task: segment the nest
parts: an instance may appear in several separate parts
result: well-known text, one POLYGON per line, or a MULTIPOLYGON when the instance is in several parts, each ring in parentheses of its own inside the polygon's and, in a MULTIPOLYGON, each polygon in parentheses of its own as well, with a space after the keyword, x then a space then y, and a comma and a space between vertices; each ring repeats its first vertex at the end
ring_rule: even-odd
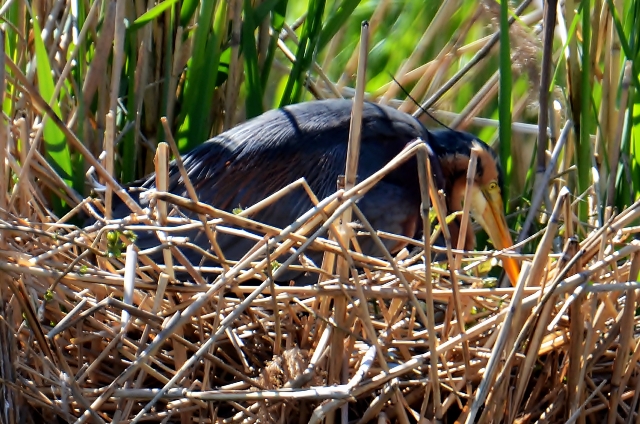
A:
MULTIPOLYGON (((4 211, 0 226, 0 340, 3 405, 9 405, 14 422, 57 420, 72 422, 271 422, 278 423, 335 422, 342 417, 351 422, 597 422, 609 413, 610 422, 637 419, 639 340, 635 310, 640 243, 632 238, 640 209, 636 203, 578 242, 572 235, 580 226, 573 217, 567 189, 561 190, 534 255, 520 255, 523 271, 516 287, 498 288, 487 273, 505 252, 463 252, 453 249, 445 231, 444 263, 431 264, 432 246, 411 240, 417 255, 404 250, 395 256, 367 257, 346 242, 353 227, 335 223, 351 207, 364 232, 371 230, 358 212, 356 200, 402 160, 421 151, 416 143, 373 177, 318 202, 318 206, 286 229, 276 229, 250 220, 252 208, 233 214, 208 205, 158 191, 150 208, 121 219, 107 219, 112 195, 126 197, 121 187, 108 183, 105 201, 85 199, 69 215, 52 221, 44 196, 35 184, 0 195, 4 211), (240 261, 206 269, 186 262, 176 249, 183 241, 173 225, 202 226, 207 221, 212 240, 223 231, 252 232, 257 246, 240 261), (322 265, 300 261, 299 267, 318 276, 321 283, 303 287, 275 285, 272 280, 290 264, 269 260, 282 252, 307 247, 326 251, 322 265), (131 231, 158 230, 165 263, 154 263, 151 251, 138 251, 131 231), (96 224, 83 229, 67 223, 81 209, 96 216, 96 224), (314 230, 324 223, 331 229, 329 239, 314 238, 314 230), (198 213, 200 219, 173 218, 172 209, 198 213), (190 275, 177 281, 172 275, 190 275)), ((439 194, 426 188, 434 183, 422 179, 438 222, 444 222, 439 194)), ((373 239, 401 237, 373 232, 373 239)), ((425 213, 425 229, 432 224, 425 213)), ((278 193, 265 201, 277 201, 278 193)))

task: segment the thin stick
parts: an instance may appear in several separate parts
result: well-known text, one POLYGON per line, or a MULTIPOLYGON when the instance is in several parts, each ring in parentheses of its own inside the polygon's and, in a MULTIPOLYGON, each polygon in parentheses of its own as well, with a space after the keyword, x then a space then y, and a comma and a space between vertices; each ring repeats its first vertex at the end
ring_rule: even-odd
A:
MULTIPOLYGON (((533 370, 533 365, 537 357, 538 352, 551 310, 554 306, 553 302, 543 300, 541 303, 543 309, 538 308, 529 315, 529 319, 523 327, 518 336, 511 352, 508 360, 515 356, 516 349, 529 333, 534 318, 540 313, 540 317, 536 325, 533 336, 529 338, 527 355, 523 365, 519 371, 515 394, 513 398, 513 403, 514 407, 511 411, 512 416, 518 409, 518 407, 522 400, 527 383, 533 370)), ((545 265, 548 263, 548 254, 551 248, 552 241, 556 236, 556 232, 559 225, 559 217, 563 210, 563 206, 567 200, 570 192, 565 186, 560 192, 550 219, 548 223, 547 230, 537 249, 526 284, 526 286, 538 286, 543 275, 545 265)))
POLYGON ((231 23, 231 46, 230 59, 225 94, 225 103, 224 108, 225 112, 223 129, 226 131, 234 126, 235 122, 235 118, 236 104, 238 99, 239 89, 238 82, 242 65, 238 66, 240 62, 240 51, 242 23, 242 10, 243 4, 242 0, 231 0, 227 8, 228 14, 228 19, 231 23))
POLYGON ((598 386, 576 410, 570 417, 566 422, 566 424, 572 424, 577 421, 580 417, 580 413, 584 411, 586 407, 596 395, 600 393, 602 389, 608 382, 607 380, 603 380, 598 386))
POLYGON ((563 187, 559 193, 544 235, 537 248, 534 257, 529 278, 527 282, 527 286, 538 286, 542 278, 544 269, 548 262, 549 256, 554 238, 556 237, 556 233, 560 223, 559 219, 570 192, 567 187, 563 187))
POLYGON ((503 359, 503 349, 506 344, 512 329, 511 324, 517 310, 521 305, 521 301, 525 284, 526 278, 530 269, 530 264, 525 261, 516 288, 516 292, 506 312, 506 316, 498 337, 496 344, 493 349, 484 374, 476 395, 471 406, 470 411, 465 422, 469 424, 475 422, 475 418, 480 408, 483 404, 488 395, 494 380, 498 365, 503 359))
POLYGON ((109 110, 115 116, 117 109, 117 104, 119 96, 120 81, 121 77, 121 72, 124 62, 124 45, 126 26, 125 28, 126 8, 125 2, 121 1, 117 1, 116 4, 115 23, 115 27, 113 49, 113 61, 111 75, 111 88, 109 110))
POLYGON ((543 52, 541 68, 539 94, 538 133, 537 153, 536 160, 537 165, 536 170, 536 175, 539 179, 542 175, 546 174, 546 157, 549 111, 549 88, 551 80, 552 58, 555 24, 556 26, 557 0, 548 0, 544 5, 544 15, 543 52))
MULTIPOLYGON (((430 185, 429 176, 432 175, 430 159, 425 148, 418 152, 418 169, 422 204, 421 205, 421 214, 424 230, 423 241, 426 282, 425 287, 426 292, 427 326, 429 337, 429 347, 431 351, 436 351, 438 344, 437 334, 435 330, 435 320, 434 293, 432 279, 431 254, 431 244, 429 238, 431 231, 431 224, 429 215, 430 205, 429 187, 430 185)), ((429 370, 431 383, 431 389, 433 393, 434 414, 437 420, 441 420, 443 416, 443 411, 440 392, 440 387, 438 375, 438 358, 435 354, 430 357, 430 366, 429 370)), ((425 390, 425 401, 429 391, 425 390)))
MULTIPOLYGON (((169 181, 169 174, 168 167, 169 157, 168 153, 169 147, 167 143, 159 143, 156 151, 155 162, 155 166, 156 188, 161 191, 168 191, 169 181)), ((175 279, 175 275, 173 267, 173 259, 170 249, 166 248, 163 251, 163 255, 166 273, 172 280, 175 279)), ((166 226, 168 213, 166 201, 158 200, 156 207, 157 209, 157 218, 161 226, 166 226)), ((160 241, 164 243, 166 240, 166 236, 164 232, 158 231, 160 241)))
MULTIPOLYGON (((435 206, 436 212, 442 233, 445 240, 447 259, 449 266, 449 274, 451 281, 451 285, 453 293, 453 300, 454 310, 456 314, 456 323, 458 332, 461 334, 465 333, 461 303, 460 299, 458 281, 454 264, 451 245, 451 237, 445 214, 446 208, 444 204, 443 194, 436 189, 435 182, 432 174, 428 176, 430 192, 432 196, 432 202, 435 206)), ((470 370, 468 343, 466 341, 462 343, 462 352, 466 370, 470 370)))
MULTIPOLYGON (((356 95, 353 102, 351 115, 349 137, 347 151, 344 188, 349 191, 355 186, 360 152, 362 114, 364 93, 364 87, 366 83, 366 68, 368 52, 368 23, 364 21, 361 28, 361 38, 356 90, 356 95)), ((335 331, 332 336, 332 342, 329 371, 329 384, 342 383, 340 376, 343 368, 344 342, 344 335, 339 331, 335 331)), ((349 250, 351 237, 349 225, 351 221, 352 211, 348 207, 343 214, 338 236, 342 238, 342 242, 349 250)), ((337 296, 334 300, 334 316, 339 327, 345 327, 346 300, 345 296, 337 296)), ((341 283, 346 283, 349 277, 349 264, 341 256, 338 260, 338 269, 341 283)), ((329 415, 328 420, 329 424, 333 421, 334 417, 329 415)))
MULTIPOLYGON (((464 199, 470 199, 472 195, 471 190, 475 183, 477 160, 479 152, 479 146, 474 146, 471 150, 466 179, 466 185, 464 195, 464 199)), ((471 202, 464 202, 462 215, 460 225, 460 229, 456 247, 458 251, 461 251, 465 249, 467 228, 470 224, 469 215, 471 202)), ((461 265, 462 256, 461 252, 457 252, 454 257, 454 269, 460 269, 461 265)))
MULTIPOLYGON (((133 298, 135 286, 135 276, 137 264, 137 254, 134 244, 128 244, 126 251, 126 259, 124 281, 124 293, 123 302, 128 305, 133 306, 133 298)), ((130 321, 130 316, 129 311, 123 310, 121 316, 121 330, 125 331, 130 321)))
MULTIPOLYGON (((634 322, 636 307, 636 293, 634 289, 630 289, 625 292, 625 304, 620 322, 621 324, 620 345, 616 356, 615 356, 611 381, 611 391, 608 420, 606 424, 615 424, 617 416, 618 405, 620 400, 620 395, 625 388, 619 386, 622 382, 622 375, 629 359, 629 350, 634 333, 634 322)), ((640 272, 640 254, 634 254, 631 263, 631 267, 629 277, 630 280, 635 280, 640 272)))
POLYGON ((355 186, 360 150, 360 139, 362 116, 362 111, 364 99, 364 90, 366 83, 366 71, 368 51, 368 21, 363 21, 361 28, 360 50, 357 76, 356 89, 351 116, 349 137, 345 175, 345 189, 349 190, 355 186))

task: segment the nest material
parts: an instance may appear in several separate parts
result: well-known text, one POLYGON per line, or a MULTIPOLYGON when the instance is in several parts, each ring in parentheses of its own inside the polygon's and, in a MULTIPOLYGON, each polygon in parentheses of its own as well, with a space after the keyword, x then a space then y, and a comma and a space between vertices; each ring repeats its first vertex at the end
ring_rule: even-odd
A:
MULTIPOLYGON (((0 224, 1 398, 15 421, 57 418, 69 422, 188 422, 319 422, 340 413, 352 422, 455 422, 571 422, 602 419, 607 414, 615 420, 637 418, 639 340, 635 312, 640 242, 631 239, 636 229, 629 225, 640 216, 640 203, 632 206, 578 243, 571 236, 575 227, 566 191, 562 191, 534 256, 524 256, 521 282, 514 288, 489 288, 486 271, 503 252, 478 252, 465 256, 448 248, 448 263, 427 267, 430 249, 412 257, 404 251, 394 258, 369 258, 357 252, 357 246, 344 253, 344 237, 349 227, 333 228, 331 240, 309 238, 318 224, 341 215, 357 198, 400 162, 420 149, 415 144, 377 175, 318 204, 324 213, 312 212, 283 232, 250 221, 250 209, 235 215, 165 193, 157 193, 151 210, 119 220, 101 219, 102 202, 84 201, 77 210, 87 208, 99 218, 94 226, 83 229, 50 218, 51 214, 37 212, 47 203, 25 191, 16 198, 12 208, 26 218, 5 212, 0 224), (168 243, 161 246, 174 260, 160 266, 133 245, 126 229, 163 228, 177 219, 167 215, 166 202, 207 215, 214 240, 217 232, 244 229, 262 232, 256 250, 239 262, 205 270, 185 262, 168 243), (324 280, 319 286, 277 287, 269 278, 285 264, 275 264, 264 257, 267 247, 271 256, 307 244, 326 251, 324 264, 301 263, 324 280), (190 274, 192 282, 176 282, 169 277, 179 271, 190 274), (565 239, 563 253, 551 253, 565 239), (559 221, 564 221, 563 237, 558 235, 559 221), (249 280, 258 281, 259 287, 242 284, 249 280), (129 227, 135 221, 148 227, 129 227)), ((181 243, 178 232, 171 243, 181 243)))

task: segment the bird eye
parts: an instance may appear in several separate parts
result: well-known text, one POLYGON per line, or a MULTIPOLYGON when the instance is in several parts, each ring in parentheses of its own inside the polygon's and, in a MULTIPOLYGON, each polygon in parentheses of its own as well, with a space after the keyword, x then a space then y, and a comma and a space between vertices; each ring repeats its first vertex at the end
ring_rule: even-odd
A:
POLYGON ((489 184, 489 190, 493 190, 491 191, 498 189, 498 185, 497 182, 494 181, 489 184))

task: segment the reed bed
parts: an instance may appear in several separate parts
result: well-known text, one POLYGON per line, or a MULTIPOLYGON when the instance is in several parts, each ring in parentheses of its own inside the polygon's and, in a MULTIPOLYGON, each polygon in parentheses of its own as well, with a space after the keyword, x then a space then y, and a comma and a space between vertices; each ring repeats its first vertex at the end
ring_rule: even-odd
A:
POLYGON ((640 334, 638 324, 640 184, 637 111, 640 4, 637 0, 519 2, 512 11, 508 2, 464 0, 425 4, 422 0, 365 2, 353 1, 121 1, 9 0, 0 4, 0 77, 3 112, 0 130, 0 424, 53 422, 376 423, 597 423, 640 422, 640 334), (349 181, 328 199, 316 199, 303 180, 243 210, 224 212, 200 199, 164 193, 167 159, 268 108, 312 97, 362 97, 412 112, 417 102, 454 128, 471 129, 498 149, 505 174, 508 220, 518 237, 511 251, 460 251, 450 243, 441 196, 427 176, 429 165, 419 139, 376 175, 362 182, 349 181), (396 165, 415 154, 419 158, 426 242, 376 232, 359 213, 356 201, 396 165), (216 256, 216 236, 227 232, 251 238, 256 245, 242 260, 204 267, 188 262, 177 248, 191 243, 184 235, 194 228, 207 229, 216 256), (284 229, 253 221, 252 214, 294 187, 304 187, 317 207, 284 229), (134 205, 122 185, 155 169, 158 188, 148 209, 134 205), (399 254, 368 257, 359 251, 354 232, 409 243, 399 254), (367 80, 356 68, 365 50, 355 31, 362 19, 370 19, 371 43, 367 80), (272 283, 289 267, 317 276, 317 284, 302 287, 272 283), (510 254, 522 264, 521 279, 511 288, 500 278, 499 260, 510 254), (142 251, 135 246, 136 232, 156 231, 159 246, 142 251), (130 205, 131 215, 115 220, 111 213, 116 196, 130 205), (304 260, 305 248, 325 251, 322 264, 304 260), (303 255, 298 262, 273 260, 293 253, 303 255), (444 248, 431 246, 443 231, 444 248), (404 85, 415 101, 399 94, 404 85), (318 236, 320 227, 330 230, 326 238, 318 236))
MULTIPOLYGON (((237 215, 159 190, 151 207, 123 219, 104 219, 104 201, 87 198, 66 217, 52 222, 34 184, 24 188, 26 179, 16 184, 16 214, 3 213, 1 258, 2 360, 3 380, 17 420, 61 419, 70 422, 392 422, 590 422, 608 417, 609 422, 637 419, 639 338, 636 315, 640 243, 633 237, 639 229, 631 225, 640 216, 640 203, 635 203, 578 243, 572 234, 577 226, 567 189, 562 189, 534 255, 519 255, 523 265, 520 281, 512 288, 500 288, 486 274, 492 263, 511 252, 463 252, 445 249, 448 262, 430 264, 430 243, 379 259, 346 249, 345 233, 338 231, 334 220, 350 207, 361 220, 355 201, 394 167, 413 154, 425 159, 420 140, 378 173, 347 190, 340 190, 283 230, 252 222, 250 214, 266 203, 277 200, 278 193, 237 215), (204 216, 215 234, 245 229, 253 232, 257 247, 240 261, 202 270, 175 254, 175 262, 159 265, 132 244, 134 231, 150 230, 166 234, 160 249, 175 253, 175 246, 188 242, 179 231, 204 223, 167 216, 172 207, 204 216), (321 283, 307 287, 279 286, 272 282, 287 264, 268 260, 281 252, 306 247, 325 250, 323 265, 301 262, 321 283), (96 218, 93 226, 79 228, 65 222, 82 210, 96 218), (330 239, 318 238, 314 233, 320 224, 332 229, 330 239), (347 261, 347 275, 330 265, 337 260, 347 261), (554 243, 564 243, 562 255, 552 254, 554 243), (170 277, 180 272, 192 275, 179 282, 170 277)), ((423 179, 434 214, 438 215, 441 198, 427 179, 423 179)), ((116 184, 112 192, 126 197, 124 189, 116 184)), ((161 144, 157 164, 169 148, 161 144)), ((160 185, 164 171, 160 165, 157 178, 160 185)), ((375 239, 394 235, 371 233, 375 239)))

